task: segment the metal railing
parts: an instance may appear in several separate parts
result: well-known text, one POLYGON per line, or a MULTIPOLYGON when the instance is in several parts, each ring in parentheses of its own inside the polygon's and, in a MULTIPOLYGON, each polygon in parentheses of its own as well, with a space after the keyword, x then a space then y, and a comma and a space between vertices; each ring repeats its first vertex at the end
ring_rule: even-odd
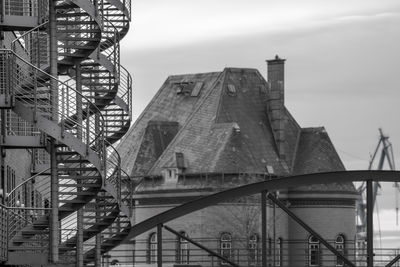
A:
POLYGON ((42 23, 46 18, 48 14, 48 5, 46 0, 2 0, 0 7, 2 8, 1 13, 3 15, 13 16, 36 17, 38 18, 38 23, 42 23))
POLYGON ((37 0, 3 0, 4 2, 4 13, 5 15, 24 16, 37 17, 39 14, 38 9, 39 11, 39 1, 37 0))
POLYGON ((8 212, 7 207, 2 204, 0 204, 0 262, 2 261, 6 261, 8 257, 7 249, 8 247, 8 220, 7 222, 8 216, 8 212))
MULTIPOLYGON (((291 241, 286 241, 280 250, 267 247, 267 267, 345 267, 344 263, 328 250, 320 247, 318 251, 311 255, 307 242, 291 241)), ((197 247, 192 244, 186 243, 179 243, 175 237, 163 240, 162 260, 163 264, 169 265, 179 264, 200 265, 204 267, 225 266, 230 266, 228 263, 213 256, 197 247)), ((110 251, 104 259, 103 266, 107 266, 113 261, 118 261, 119 265, 136 266, 156 266, 157 250, 157 245, 150 246, 147 240, 136 240, 134 245, 128 245, 110 251)), ((237 239, 232 241, 232 247, 225 249, 221 249, 219 240, 202 238, 195 240, 215 252, 229 259, 239 266, 247 266, 262 267, 262 255, 261 244, 259 241, 256 248, 249 248, 249 244, 244 240, 237 239)), ((400 248, 384 248, 374 250, 374 266, 385 266, 400 253, 400 248)), ((350 248, 344 248, 344 255, 349 259, 357 266, 367 266, 366 259, 366 251, 355 248, 353 242, 350 248)), ((393 266, 400 267, 400 262, 396 262, 393 266)))
POLYGON ((93 103, 84 96, 64 83, 32 65, 20 57, 10 50, 2 49, 0 52, 0 57, 6 57, 10 71, 5 75, 9 75, 10 83, 13 89, 4 90, 14 95, 17 100, 32 108, 33 114, 33 118, 40 116, 46 117, 50 120, 53 113, 57 113, 62 130, 70 133, 77 137, 77 129, 81 129, 82 133, 81 141, 86 144, 87 149, 93 149, 105 162, 104 127, 104 118, 102 118, 101 113, 93 103), (96 123, 92 120, 87 119, 86 122, 80 122, 68 116, 71 111, 76 113, 76 105, 78 97, 87 103, 86 107, 97 111, 100 117, 96 123), (61 86, 58 92, 61 105, 61 109, 55 109, 50 97, 52 93, 48 85, 49 80, 54 80, 61 86), (76 126, 73 128, 67 126, 72 124, 76 126), (96 147, 90 146, 96 142, 96 147))

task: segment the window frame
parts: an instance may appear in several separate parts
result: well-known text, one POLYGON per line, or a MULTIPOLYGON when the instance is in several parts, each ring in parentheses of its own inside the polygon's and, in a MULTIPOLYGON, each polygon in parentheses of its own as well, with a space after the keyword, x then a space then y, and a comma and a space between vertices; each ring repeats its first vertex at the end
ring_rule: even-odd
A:
POLYGON ((257 233, 255 233, 251 235, 248 240, 248 257, 249 265, 254 266, 257 264, 258 258, 258 249, 259 237, 257 233))
MULTIPOLYGON (((184 264, 188 264, 189 262, 189 242, 179 236, 177 236, 177 241, 176 262, 179 263, 184 264)), ((181 230, 180 234, 187 237, 188 236, 186 232, 182 231, 181 230)))
MULTIPOLYGON (((232 237, 231 233, 227 232, 223 232, 220 236, 220 255, 224 257, 224 258, 231 259, 232 257, 232 237), (224 238, 225 237, 227 238, 224 238)), ((221 265, 230 265, 229 263, 221 260, 221 265)))
POLYGON ((157 236, 156 232, 153 232, 149 234, 148 241, 148 258, 147 260, 149 264, 156 263, 157 261, 157 236))
POLYGON ((281 237, 279 237, 276 241, 276 255, 275 260, 276 258, 276 266, 282 266, 282 260, 283 254, 282 245, 283 241, 281 237))
MULTIPOLYGON (((345 254, 345 238, 343 234, 338 234, 335 239, 335 249, 343 255, 345 254)), ((344 261, 340 258, 337 255, 336 258, 335 266, 344 266, 344 261)))
POLYGON ((312 234, 308 239, 308 266, 320 266, 321 262, 320 261, 320 254, 321 256, 320 249, 320 243, 318 239, 316 239, 312 234))

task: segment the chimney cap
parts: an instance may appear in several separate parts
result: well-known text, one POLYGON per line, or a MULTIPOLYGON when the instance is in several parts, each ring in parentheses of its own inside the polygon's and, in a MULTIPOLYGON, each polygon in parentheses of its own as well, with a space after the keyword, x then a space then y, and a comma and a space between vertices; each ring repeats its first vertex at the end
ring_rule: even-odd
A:
POLYGON ((286 59, 283 59, 281 58, 276 54, 274 59, 267 60, 265 61, 269 64, 280 64, 284 63, 286 59))

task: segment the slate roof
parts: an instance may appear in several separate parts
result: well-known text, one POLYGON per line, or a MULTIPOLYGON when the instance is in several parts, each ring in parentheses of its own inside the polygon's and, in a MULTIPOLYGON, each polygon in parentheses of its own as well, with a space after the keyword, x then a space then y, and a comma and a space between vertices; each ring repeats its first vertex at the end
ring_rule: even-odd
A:
POLYGON ((151 166, 138 172, 133 172, 140 149, 144 149, 143 143, 147 126, 152 121, 176 122, 181 127, 197 107, 202 100, 204 95, 208 93, 214 87, 214 83, 221 74, 217 72, 212 73, 206 73, 190 75, 186 75, 170 76, 165 82, 135 122, 134 124, 118 145, 117 149, 122 159, 122 168, 129 174, 133 176, 146 174, 151 166), (200 97, 181 97, 176 94, 176 83, 187 81, 199 81, 204 83, 200 97))
POLYGON ((162 86, 117 148, 123 160, 123 169, 133 176, 144 175, 159 175, 163 169, 177 166, 176 153, 183 153, 186 173, 220 172, 225 173, 239 172, 246 173, 265 173, 268 169, 273 171, 275 175, 282 176, 327 171, 337 171, 345 169, 324 128, 301 128, 286 108, 284 112, 284 123, 286 159, 280 159, 267 113, 267 82, 256 69, 227 68, 220 72, 170 76, 162 86))

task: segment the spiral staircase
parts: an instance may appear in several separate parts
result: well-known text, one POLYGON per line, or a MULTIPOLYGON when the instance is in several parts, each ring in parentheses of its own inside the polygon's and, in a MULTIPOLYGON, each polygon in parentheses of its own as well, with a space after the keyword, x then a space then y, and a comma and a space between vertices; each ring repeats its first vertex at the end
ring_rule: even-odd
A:
MULTIPOLYGON (((8 254, 33 253, 47 259, 49 249, 51 224, 50 211, 57 205, 59 226, 58 247, 59 262, 81 265, 99 265, 100 256, 119 244, 129 233, 131 208, 127 186, 121 186, 123 173, 120 167, 121 159, 112 146, 128 131, 131 119, 131 99, 132 81, 129 73, 120 64, 120 41, 126 34, 129 28, 131 0, 54 0, 54 10, 48 10, 49 3, 44 0, 28 0, 30 10, 37 9, 34 14, 38 17, 34 26, 25 25, 14 28, 18 33, 10 48, 0 50, 1 95, 0 106, 9 109, 38 131, 32 131, 31 136, 37 143, 28 146, 34 155, 40 146, 50 154, 44 160, 50 167, 35 173, 9 192, 6 205, 8 213, 8 254), (27 205, 21 208, 21 199, 25 199, 26 187, 36 191, 45 199, 51 199, 52 182, 58 189, 58 204, 50 203, 40 206, 27 205), (52 74, 51 53, 57 56, 57 75, 52 74), (50 12, 55 12, 55 23, 51 24, 48 20, 50 12), (57 53, 51 50, 51 41, 57 41, 57 53), (50 168, 56 173, 57 181, 51 180, 50 168), (50 35, 52 25, 55 25, 56 39, 50 35)), ((7 7, 12 11, 12 5, 22 5, 20 1, 6 0, 7 7)), ((26 262, 11 263, 29 265, 31 259, 25 258, 26 262)))

